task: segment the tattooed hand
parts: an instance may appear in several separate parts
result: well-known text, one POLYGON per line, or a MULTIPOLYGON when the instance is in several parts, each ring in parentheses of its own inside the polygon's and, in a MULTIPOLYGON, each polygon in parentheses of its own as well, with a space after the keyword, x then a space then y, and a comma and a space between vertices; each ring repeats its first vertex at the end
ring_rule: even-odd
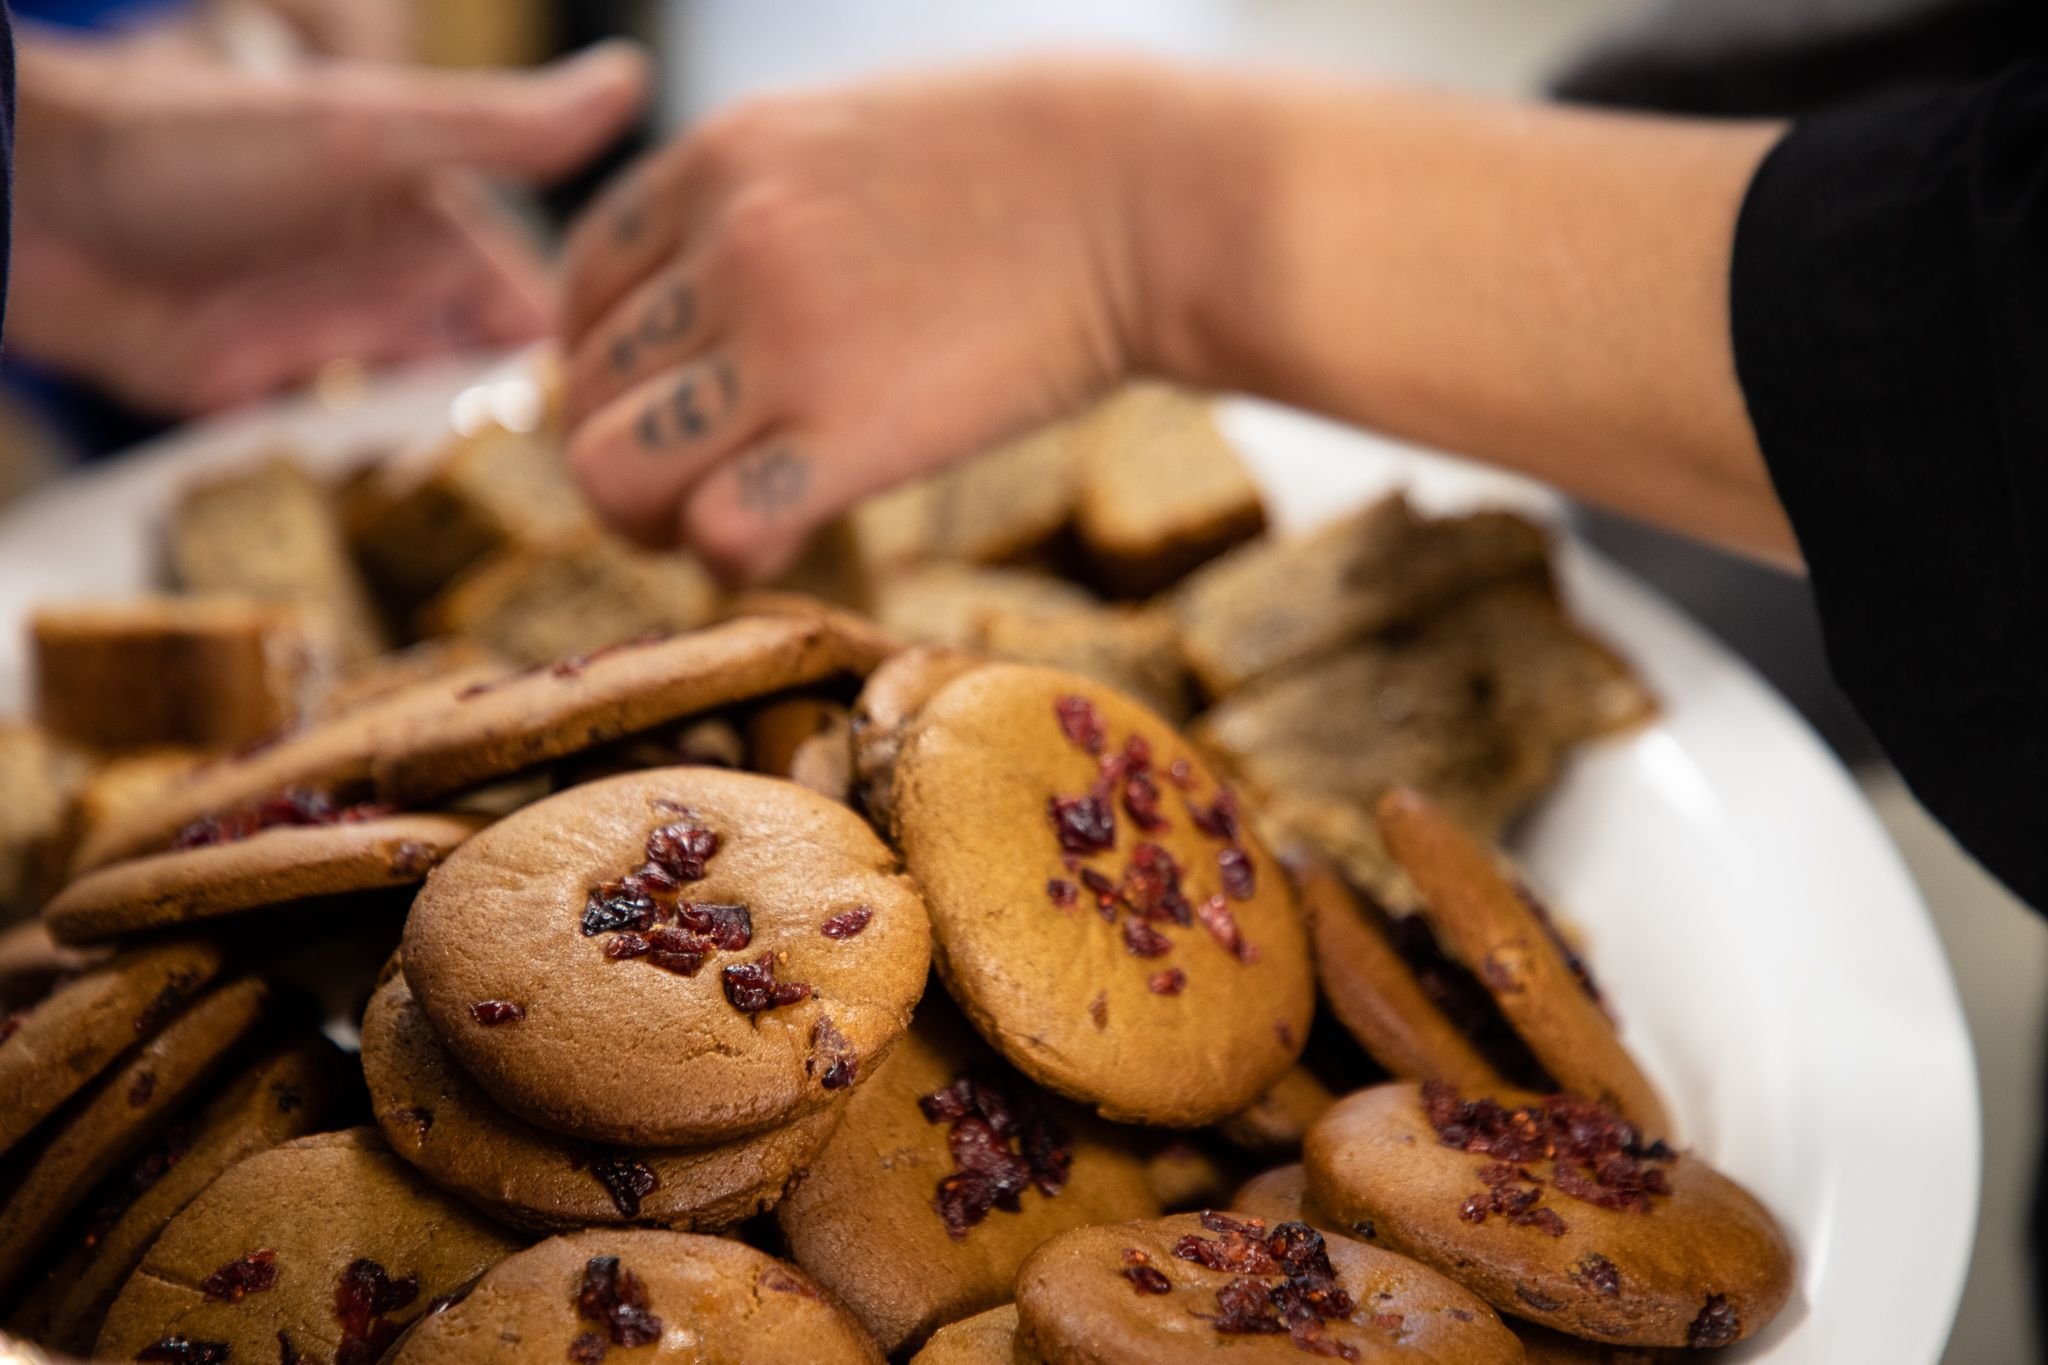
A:
POLYGON ((572 462, 598 507, 625 532, 651 544, 685 540, 728 576, 758 579, 786 566, 808 533, 857 497, 1070 410, 1113 382, 1134 360, 1129 318, 1137 291, 1126 212, 1137 139, 1120 135, 1141 121, 1150 73, 1131 67, 1016 68, 761 101, 738 108, 664 150, 616 185, 574 232, 568 254, 565 311, 572 462))

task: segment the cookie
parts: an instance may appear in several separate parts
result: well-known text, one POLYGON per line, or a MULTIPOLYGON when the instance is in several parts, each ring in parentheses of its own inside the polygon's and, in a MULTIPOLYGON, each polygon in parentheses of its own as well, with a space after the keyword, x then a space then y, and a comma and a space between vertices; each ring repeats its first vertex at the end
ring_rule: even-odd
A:
POLYGON ((383 798, 401 805, 415 805, 691 715, 840 675, 864 675, 879 659, 867 640, 844 635, 823 618, 740 618, 667 640, 636 643, 442 696, 439 704, 408 715, 387 728, 376 764, 376 785, 383 798))
POLYGON ((0 1206, 0 1294, 16 1283, 31 1266, 34 1257, 96 1184, 136 1153, 178 1108, 214 1074, 223 1057, 256 1026, 269 996, 263 982, 245 978, 202 996, 174 1017, 118 1066, 113 1068, 62 1117, 41 1149, 28 1153, 11 1192, 0 1206))
POLYGON ((943 1000, 926 1000, 908 1036, 849 1101, 843 1123, 775 1213, 791 1256, 852 1310, 887 1353, 918 1346, 936 1327, 1005 1302, 1023 1259, 1048 1238, 1081 1225, 1157 1215, 1141 1163, 1128 1144, 1099 1122, 1055 1101, 999 1062, 943 1000))
POLYGON ((1335 1102, 1336 1096, 1306 1067, 1295 1065, 1250 1107, 1224 1119, 1217 1126, 1218 1133, 1233 1145, 1253 1153, 1297 1152, 1309 1126, 1335 1102))
POLYGON ((1526 1323, 1516 1322, 1511 1325, 1524 1347, 1529 1365, 1673 1365, 1681 1358, 1678 1352, 1617 1346, 1574 1338, 1526 1323))
POLYGON ((1258 1218, 1271 1225, 1293 1221, 1305 1222, 1327 1232, 1343 1234, 1347 1231, 1308 1204, 1305 1168, 1298 1162, 1265 1171, 1245 1182, 1228 1201, 1227 1207, 1233 1212, 1258 1218))
POLYGON ((430 876, 405 925, 404 975, 449 1052, 499 1103, 545 1128, 596 1141, 655 1146, 708 1145, 762 1132, 822 1108, 874 1067, 902 1033, 926 980, 930 943, 923 903, 871 829, 852 811, 787 781, 708 768, 670 768, 625 775, 579 786, 522 810, 473 838, 430 876))
POLYGON ((824 698, 799 695, 761 705, 747 719, 747 735, 754 771, 787 779, 840 803, 848 803, 852 798, 853 762, 849 709, 844 704, 824 698))
POLYGON ((275 826, 249 836, 179 848, 102 868, 71 883, 45 907, 44 918, 54 936, 65 942, 79 943, 259 911, 273 914, 310 900, 415 883, 486 822, 477 817, 447 814, 376 815, 323 825, 275 826))
POLYGON ((291 459, 275 457, 246 468, 185 487, 172 511, 166 535, 166 556, 172 579, 188 593, 241 593, 294 606, 316 644, 332 657, 350 661, 370 658, 389 646, 386 631, 370 599, 368 588, 350 555, 335 502, 323 486, 291 459))
POLYGON ((389 1365, 561 1365, 593 1365, 621 1347, 625 1361, 638 1358, 633 1349, 655 1344, 654 1356, 723 1365, 777 1365, 799 1361, 825 1365, 881 1365, 883 1357, 856 1322, 798 1269, 741 1243, 685 1233, 646 1230, 591 1230, 553 1238, 509 1257, 487 1272, 460 1301, 428 1317, 393 1351, 389 1365))
POLYGON ((835 1106, 756 1136, 706 1148, 621 1149, 576 1140, 524 1123, 493 1102, 447 1055, 401 975, 393 974, 375 992, 362 1024, 362 1065, 378 1123, 393 1150, 439 1186, 507 1224, 545 1232, 613 1222, 656 1224, 691 1231, 719 1232, 772 1207, 796 1173, 817 1153, 839 1118, 835 1106))
POLYGON ((505 670, 510 664, 478 641, 454 637, 429 639, 358 662, 343 669, 320 699, 315 715, 323 717, 340 714, 407 689, 478 669, 505 670))
POLYGON ((66 828, 68 804, 85 774, 86 758, 37 725, 0 721, 0 789, 8 793, 8 800, 0 806, 0 919, 10 911, 27 911, 40 902, 66 828))
POLYGON ((1327 862, 1311 855, 1290 860, 1307 917, 1318 982, 1331 1012, 1361 1047, 1394 1076, 1413 1079, 1440 1077, 1468 1090, 1491 1090, 1504 1083, 1497 1069, 1428 994, 1390 936, 1385 914, 1359 896, 1327 862))
POLYGON ((224 1171, 247 1157, 319 1128, 338 1107, 347 1064, 333 1044, 317 1038, 289 1045, 261 1059, 200 1110, 174 1122, 138 1156, 98 1187, 81 1206, 82 1216, 56 1246, 59 1258, 9 1320, 10 1329, 72 1354, 89 1354, 109 1304, 168 1221, 224 1171))
POLYGON ((1188 717, 1191 698, 1173 617, 1164 608, 1144 606, 1094 606, 1064 610, 1018 609, 998 606, 982 613, 969 644, 994 657, 1067 669, 1127 692, 1176 725, 1188 717))
POLYGON ((1457 597, 1484 584, 1544 571, 1547 549, 1545 533, 1524 518, 1496 510, 1449 518, 1423 518, 1397 493, 1301 536, 1264 538, 1245 545, 1197 571, 1175 590, 1172 600, 1187 663, 1206 696, 1224 697, 1256 680, 1327 654, 1357 640, 1419 621, 1457 597))
POLYGON ((1347 1226, 1372 1228, 1376 1242, 1455 1275, 1499 1309, 1570 1334, 1626 1346, 1722 1346, 1762 1330, 1784 1304, 1792 1287, 1792 1257, 1782 1232, 1755 1198, 1697 1158, 1643 1141, 1629 1124, 1592 1101, 1507 1094, 1498 1101, 1463 1099, 1447 1084, 1385 1085, 1346 1098, 1312 1129, 1303 1155, 1311 1201, 1347 1226))
POLYGON ((28 919, 0 930, 0 1018, 32 1005, 50 995, 60 984, 107 960, 110 951, 102 948, 78 948, 56 943, 40 919, 28 919))
POLYGON ((1013 1365, 1016 1361, 1016 1335, 1018 1315, 1014 1304, 1006 1304, 941 1327, 911 1359, 910 1365, 1013 1365))
POLYGON ((1195 1355, 1288 1365, 1321 1356, 1340 1356, 1364 1364, 1427 1361, 1451 1365, 1515 1365, 1524 1358, 1519 1343, 1479 1297, 1412 1260, 1341 1237, 1327 1237, 1307 1226, 1204 1213, 1076 1230, 1053 1240, 1035 1252, 1017 1276, 1018 1342, 1046 1365, 1141 1365, 1195 1355))
POLYGON ((981 656, 944 647, 920 645, 902 650, 879 664, 866 680, 850 714, 850 730, 857 792, 861 808, 883 829, 891 828, 894 766, 910 724, 928 699, 949 681, 987 662, 981 656))
POLYGON ((19 1141, 136 1043, 152 1034, 221 968, 220 950, 204 943, 177 943, 140 948, 120 955, 57 987, 49 996, 0 1020, 0 1153, 10 1152, 19 1141))
POLYGON ((1153 1133, 1144 1143, 1146 1184, 1162 1211, 1175 1212, 1222 1206, 1243 1176, 1234 1155, 1219 1144, 1184 1134, 1153 1133))
POLYGON ((311 1360, 375 1360, 411 1321, 517 1249, 519 1243, 426 1184, 366 1129, 300 1139, 247 1158, 218 1178, 171 1220, 114 1301, 96 1343, 95 1356, 132 1361, 153 1347, 169 1359, 173 1339, 185 1341, 188 1358, 230 1361, 311 1360), (189 1354, 211 1344, 213 1356, 189 1354))
POLYGON ((30 620, 38 720, 54 734, 83 745, 106 748, 185 744, 228 749, 255 741, 297 718, 317 693, 325 661, 317 659, 292 608, 245 597, 144 597, 129 601, 42 607, 30 620))
POLYGON ((1141 597, 1168 585, 1198 565, 1264 529, 1265 512, 1258 488, 1237 452, 1217 426, 1214 403, 1208 397, 1157 384, 1131 384, 1085 418, 1080 435, 1080 483, 1075 512, 1075 529, 1095 574, 1113 593, 1141 597))
POLYGON ((1022 665, 993 664, 955 679, 926 703, 895 766, 894 824, 907 867, 926 893, 941 974, 977 1028, 1028 1076, 1117 1120, 1191 1128, 1249 1107, 1301 1053, 1314 1003, 1305 936, 1289 882, 1200 758, 1163 721, 1129 698, 1073 674, 1022 665))
POLYGON ((280 797, 309 795, 329 805, 344 806, 363 801, 371 794, 371 758, 387 742, 384 735, 414 711, 433 711, 449 698, 483 682, 503 676, 502 669, 482 665, 398 689, 332 717, 276 736, 270 742, 199 768, 123 818, 111 820, 82 839, 72 862, 75 876, 117 860, 171 847, 184 832, 209 819, 236 818, 280 797))
POLYGON ((1375 810, 1387 847, 1419 889, 1427 918, 1450 953, 1475 973, 1558 1088, 1610 1105, 1653 1138, 1671 1137, 1669 1117, 1655 1090, 1621 1042, 1614 1025, 1582 972, 1576 974, 1561 941, 1527 896, 1500 871, 1499 855, 1461 828, 1447 812, 1415 791, 1400 788, 1384 795, 1375 810))

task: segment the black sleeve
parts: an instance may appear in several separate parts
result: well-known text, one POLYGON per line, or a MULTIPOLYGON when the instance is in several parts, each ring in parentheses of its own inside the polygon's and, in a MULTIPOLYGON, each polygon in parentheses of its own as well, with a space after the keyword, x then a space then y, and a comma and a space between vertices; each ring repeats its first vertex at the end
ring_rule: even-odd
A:
POLYGON ((1732 265, 1731 314, 1737 370, 1764 455, 1808 563, 1834 673, 1917 796, 1981 862, 2035 908, 2048 909, 2048 445, 2048 64, 2027 63, 1984 85, 1813 118, 1794 127, 1758 169, 1740 216, 1732 265))

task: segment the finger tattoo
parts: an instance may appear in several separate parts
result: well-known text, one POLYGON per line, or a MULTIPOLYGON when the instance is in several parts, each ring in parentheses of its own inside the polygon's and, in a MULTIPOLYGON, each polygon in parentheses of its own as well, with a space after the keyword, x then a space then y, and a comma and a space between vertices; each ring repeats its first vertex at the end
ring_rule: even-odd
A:
POLYGON ((721 356, 710 363, 708 380, 701 367, 685 372, 667 394, 650 402, 635 424, 636 436, 642 446, 651 451, 662 451, 676 444, 701 438, 734 409, 738 392, 737 374, 731 361, 721 356))
POLYGON ((762 451, 751 452, 740 460, 736 470, 741 504, 766 520, 775 521, 802 502, 808 487, 811 466, 807 459, 786 448, 777 447, 762 451))
POLYGON ((630 375, 635 371, 643 351, 653 351, 679 340, 690 330, 695 320, 695 293, 687 283, 673 282, 647 309, 633 330, 620 333, 611 343, 610 360, 615 372, 621 375, 630 375))

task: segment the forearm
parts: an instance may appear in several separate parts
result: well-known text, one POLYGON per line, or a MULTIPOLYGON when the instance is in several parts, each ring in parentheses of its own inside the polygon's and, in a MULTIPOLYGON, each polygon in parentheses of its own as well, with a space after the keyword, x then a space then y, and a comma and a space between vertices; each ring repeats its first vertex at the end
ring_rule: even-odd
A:
POLYGON ((1745 412, 1729 342, 1727 280, 1734 223, 1752 171, 1779 131, 1772 125, 1691 123, 1494 102, 1413 90, 1207 76, 1174 78, 1142 129, 1133 212, 1139 300, 1132 344, 1137 363, 1194 383, 1255 392, 1528 472, 1591 500, 1706 538, 1789 561, 1794 552, 1745 412))

